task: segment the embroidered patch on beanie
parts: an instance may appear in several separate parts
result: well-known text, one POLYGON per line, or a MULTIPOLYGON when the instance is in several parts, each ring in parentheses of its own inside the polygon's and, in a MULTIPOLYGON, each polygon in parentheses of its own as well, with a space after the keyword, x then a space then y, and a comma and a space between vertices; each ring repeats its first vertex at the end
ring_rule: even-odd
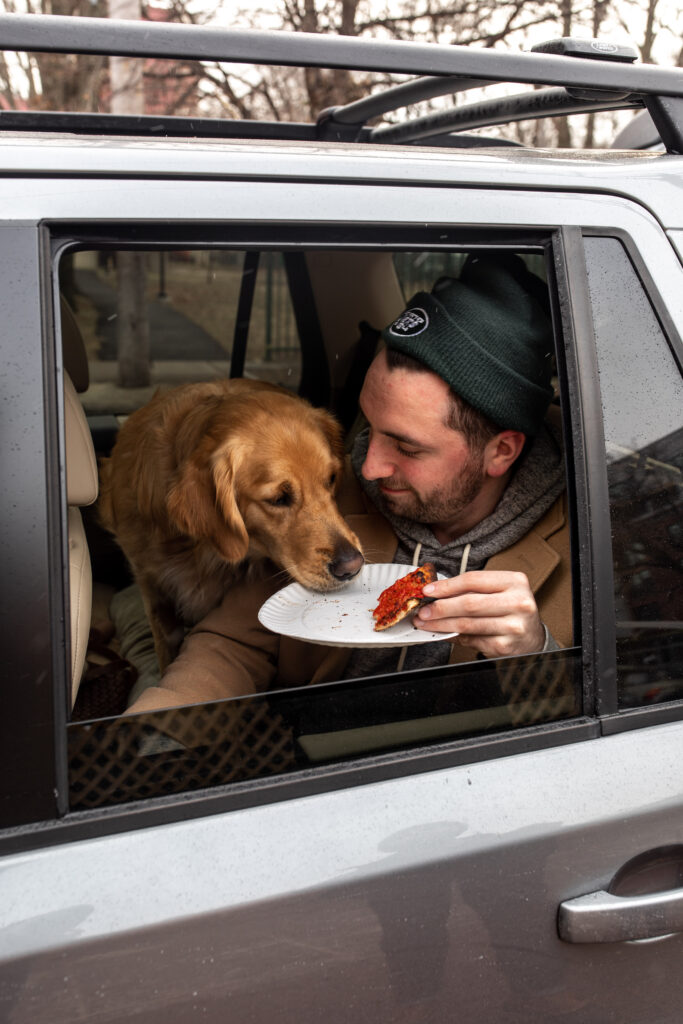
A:
POLYGON ((425 310, 419 307, 413 307, 404 311, 387 329, 390 333, 400 337, 414 336, 419 334, 426 330, 429 326, 429 318, 425 310))

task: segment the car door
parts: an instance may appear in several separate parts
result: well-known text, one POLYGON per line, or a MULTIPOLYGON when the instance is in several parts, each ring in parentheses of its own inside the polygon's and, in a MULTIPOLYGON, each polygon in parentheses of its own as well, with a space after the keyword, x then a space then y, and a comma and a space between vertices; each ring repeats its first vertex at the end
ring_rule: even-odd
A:
MULTIPOLYGON (((9 1021, 146 1020, 316 1021, 565 1020, 634 1022, 678 1020, 681 939, 675 914, 683 837, 683 792, 678 765, 682 711, 679 580, 681 378, 680 373, 681 267, 658 224, 623 199, 600 205, 581 197, 499 189, 348 186, 289 184, 286 224, 297 218, 299 247, 324 248, 334 219, 337 248, 379 248, 391 239, 397 251, 452 249, 508 247, 539 257, 547 270, 555 327, 573 540, 575 646, 549 655, 348 680, 126 720, 67 722, 61 510, 58 352, 51 320, 60 258, 66 247, 140 242, 158 247, 285 245, 279 183, 201 182, 171 178, 156 190, 148 182, 110 181, 103 193, 118 219, 103 226, 97 186, 82 204, 82 183, 63 179, 53 187, 50 225, 31 188, 15 181, 4 205, 25 262, 24 289, 18 296, 2 286, 18 338, 42 373, 35 440, 41 437, 45 468, 27 497, 13 447, 25 443, 26 419, 15 390, 6 389, 10 486, 34 516, 12 517, 15 541, 12 601, 4 626, 13 672, 8 687, 15 719, 4 723, 14 761, 5 777, 1 961, 3 1016, 9 1021), (34 580, 20 580, 19 557, 43 508, 34 580), (18 618, 30 614, 29 632, 44 642, 27 656, 19 641, 18 618), (41 620, 21 595, 39 593, 50 594, 41 620), (507 699, 501 704, 490 685, 501 680, 507 699), (237 729, 241 746, 225 743, 237 729)), ((10 367, 18 339, 3 339, 10 367)))

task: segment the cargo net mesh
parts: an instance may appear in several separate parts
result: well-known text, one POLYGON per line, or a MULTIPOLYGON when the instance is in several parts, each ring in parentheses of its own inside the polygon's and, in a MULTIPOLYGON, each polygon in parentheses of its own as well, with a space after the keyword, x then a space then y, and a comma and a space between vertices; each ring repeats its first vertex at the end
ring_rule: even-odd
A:
POLYGON ((580 715, 580 648, 538 655, 478 662, 451 671, 448 667, 273 693, 96 721, 73 722, 68 728, 70 811, 85 810, 285 774, 324 762, 337 762, 367 754, 528 727, 580 715))
POLYGON ((498 681, 507 704, 511 724, 518 727, 529 726, 558 720, 580 714, 580 702, 575 678, 570 673, 566 661, 554 658, 526 658, 503 659, 497 663, 498 681))
POLYGON ((70 809, 76 811, 183 792, 287 772, 296 766, 295 745, 291 729, 267 703, 223 703, 188 707, 127 718, 71 725, 68 730, 70 809))

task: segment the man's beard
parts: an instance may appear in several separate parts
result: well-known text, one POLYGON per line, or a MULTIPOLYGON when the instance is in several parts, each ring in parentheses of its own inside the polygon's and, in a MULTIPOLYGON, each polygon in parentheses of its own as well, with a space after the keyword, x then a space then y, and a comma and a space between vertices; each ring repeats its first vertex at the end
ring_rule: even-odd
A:
POLYGON ((381 485, 397 489, 406 488, 410 493, 394 497, 382 493, 382 498, 389 512, 398 516, 428 525, 446 522, 458 516, 472 503, 479 493, 487 476, 482 466, 481 457, 472 456, 464 466, 458 476, 443 486, 436 488, 429 494, 421 498, 415 490, 404 482, 395 481, 391 478, 376 481, 381 485))

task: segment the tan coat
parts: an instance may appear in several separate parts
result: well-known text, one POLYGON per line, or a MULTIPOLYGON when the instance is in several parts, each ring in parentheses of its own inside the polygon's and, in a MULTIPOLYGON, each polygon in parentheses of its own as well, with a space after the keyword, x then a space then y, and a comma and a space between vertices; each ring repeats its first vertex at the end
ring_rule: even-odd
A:
MULTIPOLYGON (((280 576, 241 584, 227 593, 222 603, 190 632, 176 661, 168 668, 160 686, 147 689, 129 710, 135 712, 227 698, 341 678, 352 649, 321 646, 278 636, 261 626, 256 615, 262 603, 288 581, 280 576)), ((520 571, 527 575, 544 623, 560 647, 570 647, 573 642, 570 555, 566 498, 563 494, 525 537, 487 561, 485 569, 520 571)), ((392 562, 397 548, 397 539, 387 520, 369 503, 354 477, 348 481, 338 503, 345 518, 375 562, 392 562)), ((467 662, 476 657, 476 650, 453 644, 451 662, 467 662)))

